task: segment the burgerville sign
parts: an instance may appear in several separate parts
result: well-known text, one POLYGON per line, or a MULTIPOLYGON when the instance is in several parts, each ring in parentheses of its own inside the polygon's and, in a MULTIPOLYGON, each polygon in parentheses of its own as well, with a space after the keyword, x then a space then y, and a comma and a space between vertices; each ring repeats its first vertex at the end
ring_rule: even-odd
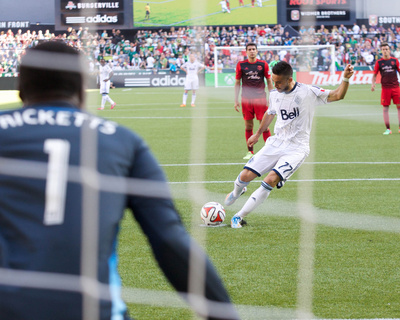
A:
POLYGON ((133 12, 132 1, 125 0, 109 1, 97 1, 87 2, 64 0, 56 0, 56 30, 64 30, 69 27, 87 27, 90 29, 100 29, 98 28, 111 29, 115 28, 122 29, 128 29, 133 27, 133 12))

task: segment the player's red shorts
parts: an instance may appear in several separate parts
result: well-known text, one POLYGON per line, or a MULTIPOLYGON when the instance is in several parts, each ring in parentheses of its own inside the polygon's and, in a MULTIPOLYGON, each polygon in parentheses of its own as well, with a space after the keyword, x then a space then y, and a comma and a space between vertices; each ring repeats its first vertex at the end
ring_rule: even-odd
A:
POLYGON ((400 103, 400 88, 398 87, 396 88, 382 88, 381 95, 381 105, 385 106, 389 106, 391 104, 391 100, 393 100, 393 103, 397 105, 399 105, 400 103))
POLYGON ((255 116, 257 120, 262 120, 263 117, 268 108, 266 98, 264 97, 265 98, 253 99, 248 99, 242 98, 242 111, 244 120, 250 120, 254 119, 255 116))

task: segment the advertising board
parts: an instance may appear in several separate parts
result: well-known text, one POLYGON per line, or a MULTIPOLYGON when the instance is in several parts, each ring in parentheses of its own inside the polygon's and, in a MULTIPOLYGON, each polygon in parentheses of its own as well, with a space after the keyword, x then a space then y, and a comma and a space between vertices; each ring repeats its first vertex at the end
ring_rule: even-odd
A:
POLYGON ((56 12, 55 19, 55 30, 65 30, 69 27, 75 28, 82 27, 86 27, 90 29, 114 29, 129 29, 133 27, 133 15, 132 0, 123 0, 107 1, 103 0, 91 1, 82 1, 56 0, 55 7, 56 12))

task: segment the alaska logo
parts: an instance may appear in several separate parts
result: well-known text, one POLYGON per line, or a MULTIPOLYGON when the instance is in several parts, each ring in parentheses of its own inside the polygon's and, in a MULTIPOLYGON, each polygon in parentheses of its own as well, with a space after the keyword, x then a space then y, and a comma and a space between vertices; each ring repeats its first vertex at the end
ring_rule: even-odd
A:
POLYGON ((282 121, 283 120, 287 120, 296 118, 300 114, 299 112, 299 108, 297 107, 293 109, 293 112, 289 112, 288 114, 288 111, 284 109, 280 110, 281 112, 282 121))

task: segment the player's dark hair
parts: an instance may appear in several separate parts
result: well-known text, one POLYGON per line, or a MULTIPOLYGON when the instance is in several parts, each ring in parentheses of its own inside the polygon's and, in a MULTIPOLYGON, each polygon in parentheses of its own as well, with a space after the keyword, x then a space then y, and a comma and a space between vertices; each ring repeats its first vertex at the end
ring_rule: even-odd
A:
POLYGON ((249 46, 254 46, 257 50, 257 46, 256 43, 252 42, 250 42, 246 44, 246 52, 249 46))
POLYGON ((293 70, 290 64, 284 61, 280 61, 273 67, 272 72, 276 75, 282 75, 288 77, 293 77, 293 70))
MULTIPOLYGON (((24 65, 24 57, 22 60, 18 85, 20 92, 19 94, 22 101, 31 100, 66 99, 81 93, 83 85, 83 73, 79 67, 79 52, 75 49, 62 42, 56 41, 48 41, 37 45, 37 46, 28 50, 26 54, 25 61, 31 60, 24 65), (39 51, 72 55, 74 63, 76 55, 76 64, 71 67, 71 71, 65 70, 65 67, 59 70, 48 68, 41 68, 41 66, 32 65, 32 59, 29 58, 30 53, 39 51)), ((60 64, 65 63, 61 56, 60 64)), ((58 61, 56 57, 54 61, 58 61)))
POLYGON ((386 46, 390 48, 389 44, 385 42, 384 42, 380 45, 380 49, 381 48, 386 46))

